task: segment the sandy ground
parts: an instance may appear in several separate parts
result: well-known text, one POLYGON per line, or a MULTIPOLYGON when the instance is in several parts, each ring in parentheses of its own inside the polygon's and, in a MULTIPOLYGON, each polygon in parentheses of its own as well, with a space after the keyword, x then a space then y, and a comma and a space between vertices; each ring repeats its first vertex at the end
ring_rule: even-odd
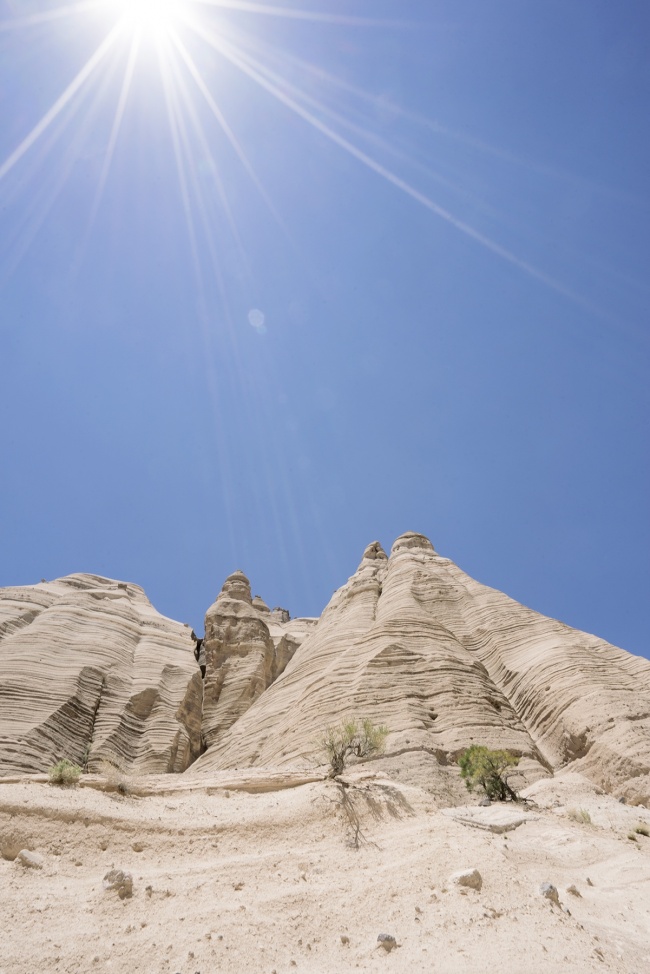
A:
POLYGON ((0 974, 135 972, 146 974, 213 974, 217 972, 338 972, 352 970, 398 972, 583 972, 606 971, 642 974, 650 970, 650 839, 632 831, 641 823, 650 830, 650 811, 618 804, 576 774, 541 781, 527 790, 533 801, 521 826, 500 835, 461 823, 443 812, 430 792, 361 770, 350 777, 351 787, 341 790, 332 782, 318 781, 287 788, 286 771, 251 780, 243 773, 197 782, 167 778, 147 782, 151 795, 106 793, 93 787, 61 789, 34 780, 0 784, 0 974), (112 866, 133 873, 133 897, 121 900, 101 882, 112 866), (480 891, 455 886, 449 878, 457 869, 478 868, 484 881, 480 891), (362 828, 358 849, 354 847, 354 828, 340 802, 342 793, 351 798, 362 828), (27 868, 14 855, 25 847, 42 856, 42 868, 27 868), (555 906, 538 891, 545 881, 556 885, 562 906, 555 906), (398 946, 387 953, 376 940, 381 933, 394 935, 398 946), (590 813, 592 824, 573 821, 574 810, 590 813), (256 794, 240 788, 257 786, 271 789, 256 794), (574 883, 579 896, 566 891, 574 883))

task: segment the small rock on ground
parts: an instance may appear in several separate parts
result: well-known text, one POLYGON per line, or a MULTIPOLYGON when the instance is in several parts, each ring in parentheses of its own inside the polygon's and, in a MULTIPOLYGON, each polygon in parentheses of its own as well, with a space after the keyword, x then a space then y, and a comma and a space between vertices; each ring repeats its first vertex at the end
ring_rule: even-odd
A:
POLYGON ((552 883, 543 883, 540 887, 540 893, 545 897, 555 904, 559 906, 559 896, 557 888, 552 883))
POLYGON ((482 887, 482 877, 477 868, 462 870, 456 872, 449 877, 449 882, 457 886, 468 887, 480 891, 482 887))
POLYGON ((24 849, 19 852, 16 858, 21 864, 27 868, 42 869, 44 864, 44 858, 37 853, 24 849))
POLYGON ((397 946, 397 943, 395 937, 389 934, 382 933, 384 934, 379 934, 377 939, 379 946, 383 947, 388 953, 397 946))

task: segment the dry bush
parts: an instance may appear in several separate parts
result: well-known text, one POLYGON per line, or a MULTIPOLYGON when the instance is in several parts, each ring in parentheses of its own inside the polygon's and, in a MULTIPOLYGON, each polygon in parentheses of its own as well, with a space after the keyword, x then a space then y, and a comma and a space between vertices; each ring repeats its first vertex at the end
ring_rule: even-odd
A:
POLYGON ((125 765, 117 756, 110 758, 103 758, 98 761, 98 773, 105 778, 108 791, 115 791, 124 796, 131 794, 131 777, 125 765))
POLYGON ((644 824, 640 824, 635 827, 634 832, 639 835, 646 837, 650 837, 650 830, 644 824))
POLYGON ((351 784, 338 779, 336 783, 336 794, 327 793, 314 800, 323 800, 334 805, 341 816, 347 844, 357 850, 364 844, 377 845, 368 838, 364 830, 366 821, 378 823, 389 817, 397 820, 415 815, 415 811, 406 798, 398 789, 389 785, 372 782, 365 784, 351 784))
POLYGON ((567 817, 576 822, 581 824, 590 825, 592 824, 592 820, 588 810, 572 808, 567 811, 567 817))

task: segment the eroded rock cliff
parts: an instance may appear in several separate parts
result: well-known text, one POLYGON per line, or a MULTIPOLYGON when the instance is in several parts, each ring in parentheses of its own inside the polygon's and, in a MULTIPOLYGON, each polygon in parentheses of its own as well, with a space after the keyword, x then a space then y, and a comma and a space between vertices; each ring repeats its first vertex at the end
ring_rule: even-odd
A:
POLYGON ((355 574, 334 595, 315 628, 294 655, 284 672, 200 759, 195 771, 316 760, 318 732, 347 715, 362 715, 389 726, 388 754, 405 756, 411 752, 432 754, 442 766, 455 760, 459 752, 474 742, 511 750, 523 757, 522 768, 537 774, 573 763, 608 790, 627 795, 631 800, 650 801, 650 664, 600 640, 533 612, 503 594, 473 580, 448 559, 437 554, 426 537, 409 532, 396 540, 388 559, 378 543, 369 545, 355 574))
POLYGON ((451 788, 457 785, 456 758, 472 742, 508 749, 521 756, 520 767, 529 780, 571 765, 611 793, 650 805, 650 662, 525 608, 502 593, 477 582, 436 551, 425 536, 409 532, 397 539, 388 558, 377 541, 367 547, 357 571, 335 594, 319 619, 291 619, 285 609, 270 610, 240 571, 229 576, 206 616, 203 650, 206 677, 202 681, 189 628, 158 615, 139 587, 85 574, 0 592, 0 774, 42 771, 63 756, 95 769, 103 758, 142 773, 190 770, 200 776, 222 769, 303 764, 313 767, 322 759, 316 738, 329 726, 349 716, 366 717, 389 727, 384 768, 398 774, 438 775, 451 788))
POLYGON ((139 587, 92 575, 80 574, 37 585, 0 590, 0 775, 44 771, 63 756, 90 769, 97 769, 104 760, 122 768, 146 773, 184 771, 201 752, 200 731, 203 688, 187 627, 158 614, 139 587))
POLYGON ((206 663, 202 732, 206 747, 214 746, 283 671, 309 629, 317 620, 290 620, 287 610, 276 609, 272 612, 259 595, 252 599, 249 580, 240 570, 227 578, 215 603, 208 609, 205 620, 205 636, 203 641, 206 663))

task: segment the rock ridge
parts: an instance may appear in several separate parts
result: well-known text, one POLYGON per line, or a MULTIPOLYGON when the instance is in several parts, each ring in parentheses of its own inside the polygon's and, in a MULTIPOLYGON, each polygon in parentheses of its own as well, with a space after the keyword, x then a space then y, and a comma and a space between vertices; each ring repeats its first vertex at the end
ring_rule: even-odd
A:
POLYGON ((186 772, 199 776, 237 768, 315 766, 322 759, 316 740, 326 727, 352 715, 388 725, 387 755, 377 761, 396 775, 418 773, 422 781, 451 774, 458 755, 473 742, 510 750, 521 757, 522 784, 571 765, 605 790, 630 801, 650 804, 650 662, 541 615, 467 575, 421 534, 409 531, 396 539, 388 556, 377 540, 366 546, 356 572, 333 595, 319 619, 291 619, 286 609, 270 609, 240 569, 228 576, 205 618, 205 635, 200 648, 204 677, 194 656, 190 628, 158 614, 139 586, 85 573, 35 585, 0 590, 0 775, 42 771, 64 756, 95 771, 106 759, 138 773, 186 772))
POLYGON ((541 615, 471 578, 450 560, 439 555, 426 536, 409 531, 395 540, 388 558, 377 541, 367 547, 357 570, 335 594, 279 679, 272 683, 198 762, 193 772, 239 767, 313 762, 317 755, 317 734, 345 716, 362 715, 389 726, 388 757, 416 750, 437 757, 438 764, 450 764, 471 742, 510 750, 520 756, 525 781, 572 764, 605 789, 635 801, 650 801, 650 663, 592 636, 541 615))

